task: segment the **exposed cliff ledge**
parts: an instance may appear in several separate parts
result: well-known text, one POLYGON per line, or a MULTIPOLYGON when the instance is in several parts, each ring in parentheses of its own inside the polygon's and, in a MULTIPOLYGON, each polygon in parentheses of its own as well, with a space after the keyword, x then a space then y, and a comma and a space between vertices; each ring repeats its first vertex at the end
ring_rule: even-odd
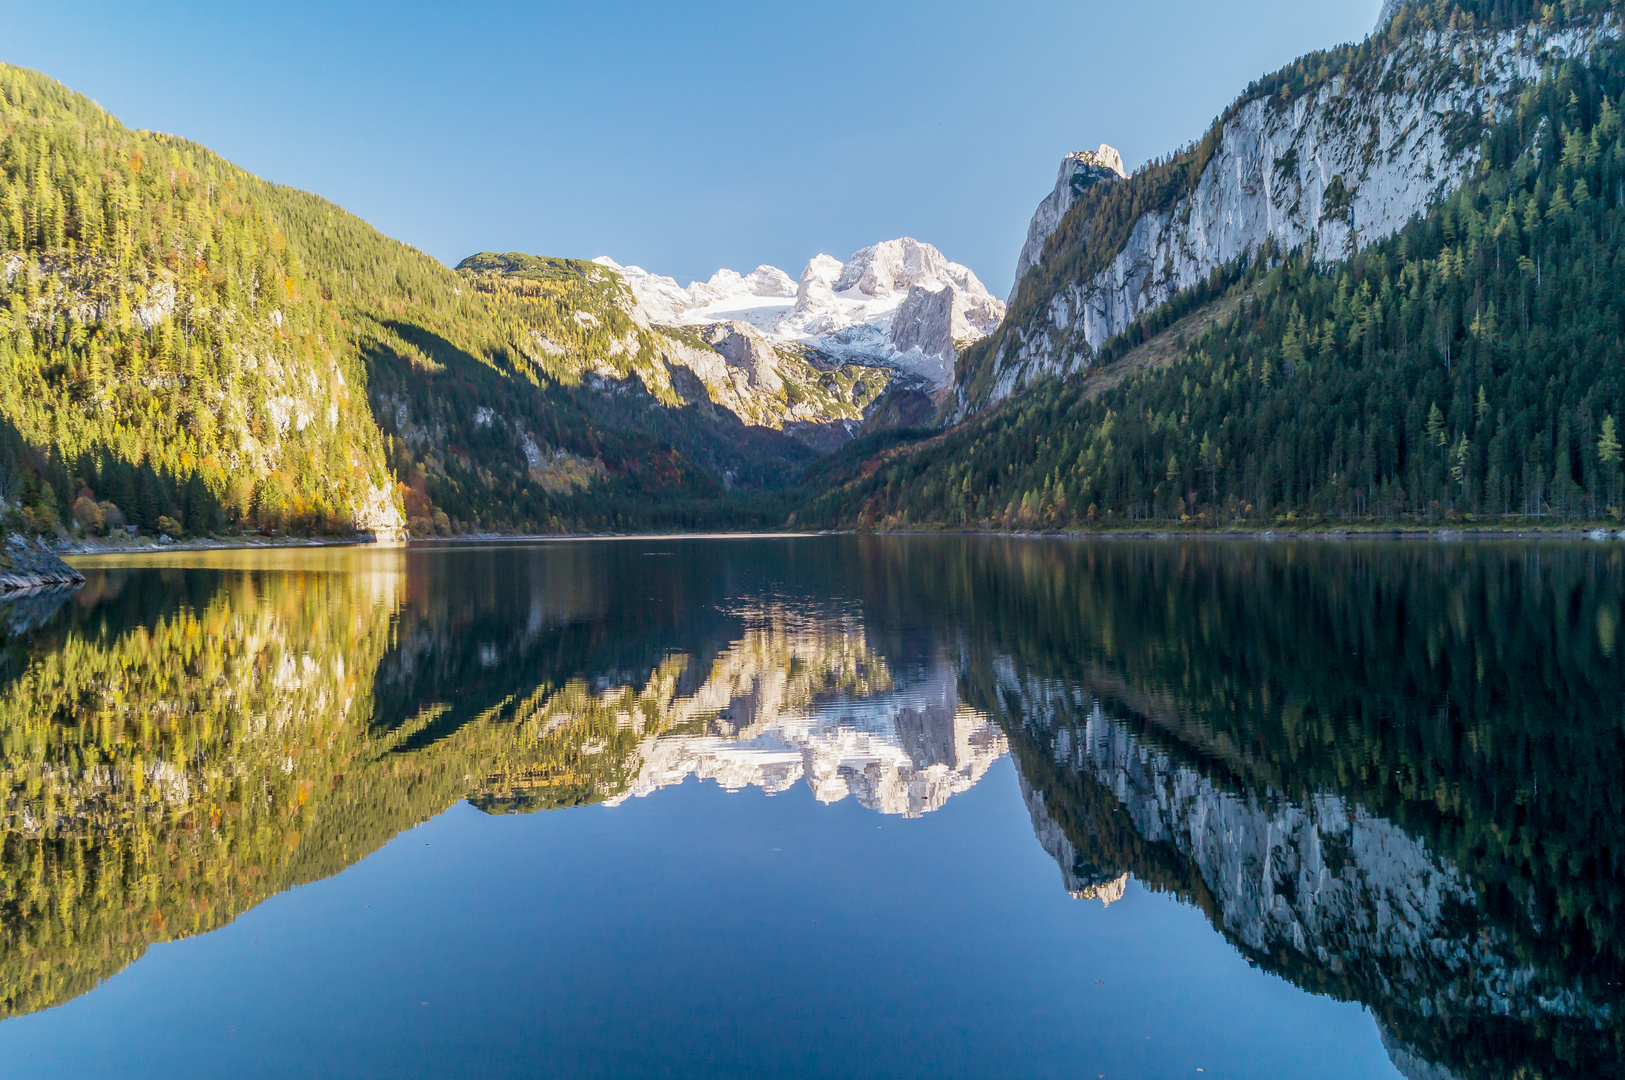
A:
POLYGON ((1495 33, 1432 30, 1362 48, 1363 63, 1299 93, 1259 93, 1234 105, 1201 146, 1124 182, 1126 195, 1092 191, 1075 200, 1054 226, 1050 199, 1036 214, 1028 236, 1048 235, 1031 273, 1023 271, 1004 326, 956 374, 962 412, 1003 399, 1038 376, 1071 374, 1088 366, 1102 345, 1181 291, 1205 282, 1213 272, 1271 243, 1284 250, 1312 244, 1319 258, 1339 259, 1393 233, 1460 184, 1479 159, 1479 139, 1487 124, 1508 114, 1521 90, 1554 57, 1586 54, 1599 39, 1618 37, 1613 21, 1553 30, 1535 26, 1495 33), (1110 195, 1115 213, 1130 205, 1148 208, 1118 225, 1095 220, 1110 195))
POLYGON ((1127 178, 1120 153, 1112 147, 1103 143, 1097 151, 1081 151, 1069 154, 1062 161, 1054 188, 1035 211, 1016 269, 1015 280, 1008 303, 1014 305, 1023 278, 1039 260, 1047 242, 1080 194, 1098 184, 1127 178))
POLYGON ((84 583, 84 576, 65 562, 43 541, 14 534, 6 536, 4 547, 0 549, 0 594, 29 589, 63 586, 76 586, 84 583))

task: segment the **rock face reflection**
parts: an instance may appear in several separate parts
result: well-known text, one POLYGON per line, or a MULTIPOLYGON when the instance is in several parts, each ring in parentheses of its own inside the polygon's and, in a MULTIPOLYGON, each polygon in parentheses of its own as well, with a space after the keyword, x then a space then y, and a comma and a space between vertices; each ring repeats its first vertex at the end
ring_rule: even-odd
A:
MULTIPOLYGON (((1259 961, 1309 987, 1345 986, 1420 1027, 1455 1016, 1478 1016, 1534 1026, 1556 1019, 1604 1032, 1619 1020, 1615 1002, 1594 998, 1580 981, 1529 962, 1509 932, 1484 918, 1473 883, 1403 829, 1334 794, 1320 794, 1302 805, 1280 797, 1235 794, 1105 718, 1098 708, 1081 726, 1059 726, 1050 744, 1056 763, 1115 803, 1140 844, 1157 854, 1159 866, 1130 861, 1118 879, 1094 862, 1121 839, 1104 835, 1072 836, 1050 813, 1045 794, 1022 782, 1038 836, 1060 865, 1073 896, 1117 899, 1124 874, 1144 874, 1149 883, 1165 887, 1171 869, 1180 890, 1199 902, 1232 941, 1259 961)), ((1420 1062, 1427 1058, 1388 1032, 1391 1048, 1420 1062)))
MULTIPOLYGON (((1613 913, 1625 887, 1620 706, 1625 694, 1611 633, 1621 596, 1619 557, 1592 549, 1485 551, 1127 547, 1102 551, 1030 548, 979 557, 1007 569, 1033 558, 1052 560, 1047 587, 1022 594, 1021 608, 982 622, 983 638, 965 671, 969 699, 996 716, 1009 735, 1035 831, 1073 895, 1107 898, 1125 875, 1196 904, 1242 953, 1302 987, 1370 1005, 1395 1063, 1407 1077, 1615 1075, 1621 1063, 1621 938, 1613 913)), ((973 588, 963 601, 992 606, 973 588)), ((983 579, 974 559, 965 581, 983 579)))
POLYGON ((817 799, 913 817, 940 809, 1010 751, 1037 842, 1058 862, 1061 886, 1078 899, 1116 904, 1136 883, 1192 903, 1248 959, 1304 988, 1369 1006, 1395 1064, 1409 1078, 1609 1076, 1625 1058, 1620 982, 1625 981, 1625 751, 1624 558, 1612 548, 1108 544, 835 538, 675 551, 630 544, 227 558, 199 567, 104 571, 75 597, 53 596, 7 619, 0 680, 0 1018, 50 1006, 84 992, 158 942, 213 929, 282 889, 335 873, 462 798, 491 813, 530 812, 648 797, 686 779, 777 793, 805 784, 817 799))

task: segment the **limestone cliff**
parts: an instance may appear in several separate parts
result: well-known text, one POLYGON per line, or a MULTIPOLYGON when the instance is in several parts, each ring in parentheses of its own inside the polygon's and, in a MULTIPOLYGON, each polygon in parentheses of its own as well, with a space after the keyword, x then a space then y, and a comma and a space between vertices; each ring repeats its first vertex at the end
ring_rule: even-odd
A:
POLYGON ((1029 226, 1026 240, 1018 260, 1013 288, 1008 303, 1015 304, 1021 281, 1042 256, 1045 245, 1081 193, 1098 184, 1127 178, 1120 153, 1114 148, 1103 143, 1097 151, 1081 151, 1069 154, 1062 161, 1053 191, 1040 203, 1029 226))
POLYGON ((1509 114, 1522 90, 1554 57, 1584 55, 1598 40, 1619 33, 1613 20, 1556 26, 1536 24, 1494 32, 1416 28, 1402 22, 1342 56, 1343 69, 1301 61, 1309 76, 1256 87, 1230 107, 1201 143, 1120 180, 1107 151, 1067 157, 1057 187, 1032 220, 1006 322, 955 374, 962 412, 1001 400, 1041 375, 1068 375, 1090 366, 1100 347, 1165 302, 1246 256, 1311 246, 1319 259, 1339 259, 1395 232, 1461 183, 1479 159, 1479 138, 1487 125, 1509 114))

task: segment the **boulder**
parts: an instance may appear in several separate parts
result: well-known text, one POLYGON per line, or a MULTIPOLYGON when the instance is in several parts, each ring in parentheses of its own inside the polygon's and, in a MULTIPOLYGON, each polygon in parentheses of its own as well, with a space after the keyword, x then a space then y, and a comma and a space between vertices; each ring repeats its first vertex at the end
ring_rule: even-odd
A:
POLYGON ((61 559, 51 547, 42 540, 17 534, 9 534, 0 550, 0 593, 22 590, 84 584, 84 576, 61 559))

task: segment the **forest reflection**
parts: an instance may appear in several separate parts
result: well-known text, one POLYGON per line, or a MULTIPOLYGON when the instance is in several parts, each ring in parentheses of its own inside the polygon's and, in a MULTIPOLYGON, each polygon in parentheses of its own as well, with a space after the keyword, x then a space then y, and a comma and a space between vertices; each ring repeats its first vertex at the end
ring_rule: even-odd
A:
POLYGON ((233 553, 93 571, 80 593, 27 599, 7 640, 0 710, 3 853, 0 857, 0 1017, 30 1012, 84 993, 157 942, 211 930, 281 890, 339 872, 399 833, 465 798, 488 812, 527 812, 642 796, 689 776, 777 792, 805 780, 822 802, 851 797, 880 812, 917 817, 973 784, 1006 749, 1001 731, 958 703, 952 667, 940 656, 917 656, 900 669, 873 647, 854 609, 786 602, 718 602, 651 617, 650 596, 629 603, 628 578, 582 562, 580 546, 515 561, 393 551, 233 553))
POLYGON ((743 543, 651 542, 188 555, 92 568, 86 589, 6 608, 1 674, 0 1017, 41 1009, 83 993, 158 942, 207 931, 290 886, 332 875, 461 799, 497 814, 642 798, 688 777, 776 792, 805 783, 817 797, 911 817, 934 811, 1012 752, 1035 834, 1073 896, 1114 902, 1131 880, 1196 905, 1237 950, 1304 989, 1368 1005, 1401 1072, 1417 1077, 1608 1075, 1621 1062, 1625 800, 1625 675, 1619 633, 1625 562, 1604 545, 1318 545, 1115 543, 869 537, 743 543))
MULTIPOLYGON (((1273 544, 1063 544, 991 542, 944 549, 936 560, 882 545, 874 557, 929 592, 934 619, 969 636, 960 678, 965 700, 994 718, 1008 735, 1036 833, 1075 894, 1108 892, 1126 875, 1195 904, 1248 959, 1306 989, 1370 1006, 1394 1062, 1408 1078, 1618 1076, 1625 1058, 1625 944, 1620 921, 1625 895, 1625 672, 1618 635, 1625 567, 1618 548, 1603 545, 1273 544)), ((893 595, 917 595, 904 581, 892 581, 893 595)))

